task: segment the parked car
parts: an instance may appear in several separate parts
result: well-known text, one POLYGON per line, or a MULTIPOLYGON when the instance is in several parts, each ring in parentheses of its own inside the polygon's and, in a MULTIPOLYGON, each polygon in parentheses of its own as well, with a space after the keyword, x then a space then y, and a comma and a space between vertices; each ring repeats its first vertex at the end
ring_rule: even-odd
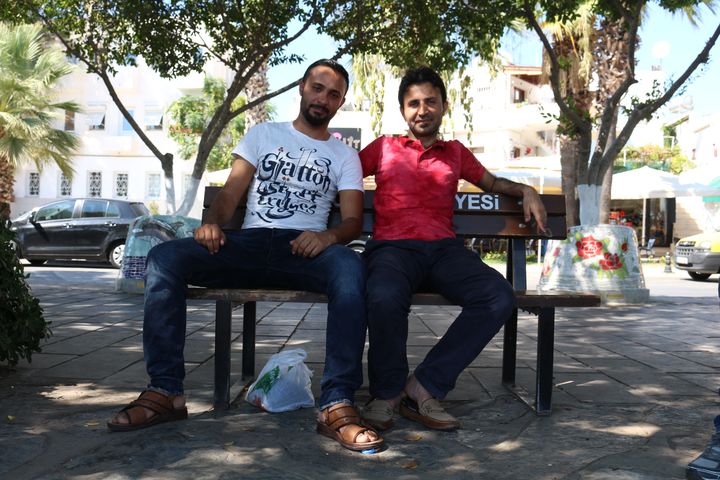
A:
POLYGON ((710 232, 691 236, 680 239, 676 244, 675 251, 675 262, 677 269, 686 270, 693 280, 706 280, 713 274, 720 272, 720 232, 710 232))
POLYGON ((32 265, 40 265, 51 259, 76 259, 109 261, 113 267, 120 268, 129 225, 136 217, 149 214, 147 207, 141 202, 133 202, 111 199, 89 198, 59 200, 34 209, 12 221, 11 228, 16 234, 15 246, 18 257, 27 259, 32 265))

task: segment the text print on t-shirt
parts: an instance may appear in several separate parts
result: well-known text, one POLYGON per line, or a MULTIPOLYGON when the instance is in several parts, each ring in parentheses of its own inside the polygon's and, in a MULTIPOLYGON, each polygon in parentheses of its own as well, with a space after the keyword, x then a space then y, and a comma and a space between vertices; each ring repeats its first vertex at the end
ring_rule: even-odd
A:
POLYGON ((259 209, 258 216, 268 223, 275 219, 282 219, 292 217, 297 212, 311 215, 315 213, 318 198, 322 197, 331 188, 330 170, 331 160, 327 158, 314 156, 317 150, 310 148, 300 148, 300 152, 287 152, 280 146, 277 151, 266 154, 260 161, 257 170, 257 192, 259 196, 258 205, 259 209))

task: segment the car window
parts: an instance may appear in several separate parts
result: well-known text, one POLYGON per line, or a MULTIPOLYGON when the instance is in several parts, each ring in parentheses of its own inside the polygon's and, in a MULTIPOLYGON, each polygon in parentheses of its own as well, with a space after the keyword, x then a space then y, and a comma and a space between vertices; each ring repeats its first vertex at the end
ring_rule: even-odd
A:
POLYGON ((81 215, 82 218, 88 218, 105 217, 108 205, 108 201, 94 200, 85 200, 83 204, 81 215))
POLYGON ((42 221, 68 219, 72 217, 75 203, 74 199, 55 203, 40 208, 35 215, 35 221, 38 222, 42 221))
POLYGON ((110 202, 108 206, 107 213, 107 217, 115 218, 119 218, 121 216, 120 213, 120 209, 118 204, 114 202, 110 202))
POLYGON ((11 221, 13 223, 19 223, 25 221, 30 215, 32 211, 29 211, 22 214, 11 221))
POLYGON ((138 216, 149 215, 150 213, 148 209, 145 205, 144 203, 136 202, 138 203, 133 203, 130 205, 134 213, 138 216))

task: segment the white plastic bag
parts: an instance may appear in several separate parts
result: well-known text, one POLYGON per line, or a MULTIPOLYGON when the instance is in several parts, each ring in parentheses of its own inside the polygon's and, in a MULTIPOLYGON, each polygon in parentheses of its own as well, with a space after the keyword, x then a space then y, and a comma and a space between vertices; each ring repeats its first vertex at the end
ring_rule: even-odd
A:
POLYGON ((281 412, 293 410, 304 407, 313 407, 315 402, 311 389, 311 383, 312 371, 303 363, 308 354, 302 349, 291 349, 282 351, 272 356, 261 371, 255 382, 252 383, 247 392, 245 400, 269 412, 281 412))

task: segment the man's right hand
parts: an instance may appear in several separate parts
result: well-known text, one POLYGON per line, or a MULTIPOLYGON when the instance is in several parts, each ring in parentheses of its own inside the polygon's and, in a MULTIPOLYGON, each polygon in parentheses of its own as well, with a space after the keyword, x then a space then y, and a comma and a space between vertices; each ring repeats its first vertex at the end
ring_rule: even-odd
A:
POLYGON ((225 243, 226 236, 218 224, 204 224, 194 231, 194 239, 199 243, 207 248, 211 254, 217 253, 219 250, 225 243))

